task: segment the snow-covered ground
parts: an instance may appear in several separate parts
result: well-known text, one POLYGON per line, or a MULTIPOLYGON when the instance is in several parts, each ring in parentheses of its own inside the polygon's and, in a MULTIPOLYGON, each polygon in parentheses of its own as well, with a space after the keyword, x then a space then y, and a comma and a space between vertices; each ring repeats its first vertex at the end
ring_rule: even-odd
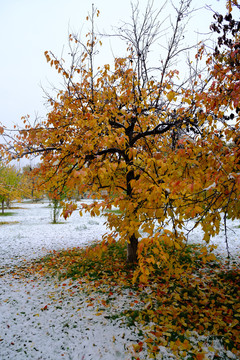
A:
MULTIPOLYGON (((17 205, 22 208, 14 210, 15 215, 8 217, 2 217, 0 221, 10 221, 14 223, 0 226, 0 282, 0 360, 23 360, 27 359, 46 360, 57 360, 62 359, 81 360, 94 359, 113 360, 118 359, 131 360, 131 350, 129 344, 140 340, 138 329, 126 327, 121 318, 113 320, 108 316, 122 310, 141 306, 141 302, 135 303, 136 295, 127 289, 109 294, 109 289, 102 288, 90 297, 84 290, 84 284, 78 281, 65 281, 61 283, 57 279, 47 280, 32 278, 13 277, 11 271, 15 266, 46 254, 51 250, 81 246, 100 238, 107 230, 104 224, 105 220, 104 216, 92 218, 87 214, 80 218, 77 211, 66 221, 62 220, 62 224, 51 224, 50 210, 47 204, 30 204, 25 203, 17 205), (104 311, 101 311, 101 306, 104 301, 104 311)), ((240 221, 229 222, 229 246, 230 252, 239 262, 240 250, 240 221)), ((211 241, 218 245, 217 253, 226 256, 224 231, 211 241)), ((201 241, 202 234, 200 230, 195 230, 190 237, 191 241, 201 241)), ((174 358, 164 347, 159 355, 159 359, 170 359, 174 358)))
MULTIPOLYGON (((16 214, 10 217, 1 217, 0 221, 8 221, 13 223, 10 225, 3 225, 0 229, 0 273, 5 272, 13 266, 25 260, 26 261, 46 254, 51 250, 55 250, 72 247, 82 246, 88 243, 101 238, 101 237, 107 230, 104 224, 106 220, 104 217, 92 218, 89 214, 85 214, 82 218, 76 210, 66 222, 61 216, 59 219, 60 224, 51 224, 51 209, 48 203, 41 203, 31 204, 27 203, 15 204, 15 207, 20 207, 20 209, 8 210, 16 214)), ((90 200, 85 200, 85 202, 90 202, 90 200)))

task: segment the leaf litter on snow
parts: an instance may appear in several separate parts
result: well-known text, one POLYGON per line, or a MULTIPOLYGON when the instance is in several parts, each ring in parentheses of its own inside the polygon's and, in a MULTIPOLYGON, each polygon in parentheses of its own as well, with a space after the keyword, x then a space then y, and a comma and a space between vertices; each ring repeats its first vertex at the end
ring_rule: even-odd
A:
MULTIPOLYGON (((141 292, 124 285, 113 276, 113 282, 72 279, 47 278, 40 272, 30 272, 23 277, 22 272, 16 272, 16 267, 23 263, 47 254, 51 250, 57 251, 63 249, 89 244, 106 232, 104 224, 104 218, 98 217, 94 224, 88 216, 81 218, 76 213, 64 224, 53 225, 49 223, 49 209, 39 203, 36 207, 28 205, 24 216, 20 214, 16 216, 21 226, 15 225, 15 232, 6 227, 6 237, 2 235, 2 244, 0 250, 0 257, 4 259, 2 266, 5 275, 0 278, 0 293, 1 313, 0 317, 2 332, 0 336, 0 355, 2 359, 14 359, 19 360, 28 358, 39 359, 57 359, 61 358, 74 359, 122 359, 126 360, 134 358, 147 359, 147 349, 153 354, 155 359, 177 359, 175 352, 181 350, 184 358, 184 354, 188 355, 193 346, 201 347, 202 352, 194 355, 196 359, 233 358, 238 358, 229 350, 225 350, 219 337, 200 335, 196 332, 186 330, 182 339, 176 338, 170 324, 166 320, 165 332, 160 332, 156 325, 156 318, 154 314, 154 301, 152 289, 145 287, 141 292), (157 345, 156 338, 162 339, 162 343, 157 345), (37 222, 41 211, 40 224, 37 222), (146 322, 142 315, 149 318, 146 322), (7 274, 6 268, 13 275, 7 274)), ((232 252, 239 257, 239 244, 233 236, 232 252)), ((220 254, 224 238, 221 234, 215 241, 219 243, 220 254)), ((168 296, 168 289, 162 285, 162 296, 168 296)), ((199 241, 202 236, 195 232, 195 240, 199 241)), ((235 225, 235 236, 239 233, 235 225)), ((172 311, 172 308, 165 307, 167 311, 172 311)))
POLYGON ((119 304, 110 301, 109 309, 103 302, 108 300, 108 296, 103 297, 96 294, 87 294, 83 285, 75 281, 66 281, 62 282, 26 279, 16 279, 6 276, 1 282, 5 289, 4 293, 1 297, 1 338, 0 349, 1 359, 24 359, 28 356, 34 359, 39 354, 42 359, 58 359, 62 356, 75 359, 83 358, 102 359, 126 359, 128 353, 125 342, 135 341, 137 337, 136 330, 122 326, 121 319, 114 319, 110 316, 120 304, 121 309, 128 308, 132 300, 126 292, 119 296, 119 304))

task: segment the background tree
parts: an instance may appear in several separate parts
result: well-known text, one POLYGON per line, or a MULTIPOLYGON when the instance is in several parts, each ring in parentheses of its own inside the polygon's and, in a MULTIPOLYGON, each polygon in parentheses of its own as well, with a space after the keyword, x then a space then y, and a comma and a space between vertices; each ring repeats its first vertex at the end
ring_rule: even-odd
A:
POLYGON ((51 187, 47 192, 50 203, 52 207, 52 222, 53 224, 57 224, 59 219, 59 217, 62 211, 62 205, 63 201, 67 198, 70 198, 70 193, 72 193, 65 188, 61 188, 59 193, 59 189, 55 187, 51 187))
POLYGON ((43 179, 41 178, 41 174, 39 171, 39 165, 34 166, 34 167, 30 165, 27 165, 22 168, 21 173, 21 183, 22 193, 23 193, 22 197, 26 199, 30 199, 34 201, 38 201, 42 199, 43 198, 45 194, 45 190, 42 184, 42 186, 41 187, 41 183, 43 183, 43 179))
POLYGON ((2 206, 2 215, 4 212, 4 208, 5 204, 10 207, 10 201, 17 200, 15 199, 20 199, 22 195, 20 185, 19 187, 20 181, 20 175, 18 171, 16 170, 14 166, 9 166, 1 164, 0 171, 0 199, 2 206))

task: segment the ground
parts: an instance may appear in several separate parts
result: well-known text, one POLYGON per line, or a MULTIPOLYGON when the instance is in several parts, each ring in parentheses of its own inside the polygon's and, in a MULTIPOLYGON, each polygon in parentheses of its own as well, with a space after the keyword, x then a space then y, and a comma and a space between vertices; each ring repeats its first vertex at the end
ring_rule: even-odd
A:
MULTIPOLYGON (((51 224, 50 210, 47 203, 29 204, 15 204, 16 209, 11 210, 15 214, 0 220, 6 223, 1 226, 0 249, 0 360, 46 359, 55 360, 62 358, 76 360, 97 359, 112 360, 118 359, 129 360, 134 358, 145 359, 152 358, 143 343, 146 323, 139 321, 139 315, 151 310, 151 301, 146 301, 150 287, 145 287, 141 292, 135 287, 125 286, 120 277, 112 284, 105 281, 95 281, 83 278, 59 278, 57 271, 51 277, 34 270, 27 273, 19 270, 19 266, 27 268, 30 262, 46 255, 51 251, 77 247, 84 247, 100 239, 103 234, 107 232, 104 216, 92 218, 86 214, 80 218, 76 211, 66 222, 62 219, 60 224, 51 224)), ((167 344, 163 342, 154 355, 156 359, 173 359, 184 358, 184 350, 180 358, 176 353, 176 345, 188 349, 189 339, 193 342, 201 343, 205 359, 238 359, 237 355, 224 347, 217 337, 210 342, 205 336, 185 330, 185 340, 171 341, 167 344)), ((240 230, 238 221, 229 223, 229 247, 234 260, 239 261, 240 249, 240 230)), ((214 252, 224 260, 226 256, 225 238, 223 232, 211 241, 219 246, 214 252)), ((200 243, 202 235, 200 230, 196 230, 188 241, 200 243)), ((151 318, 148 325, 154 338, 157 328, 151 318)), ((229 327, 237 326, 232 321, 229 327)), ((163 296, 166 286, 162 286, 163 296)))

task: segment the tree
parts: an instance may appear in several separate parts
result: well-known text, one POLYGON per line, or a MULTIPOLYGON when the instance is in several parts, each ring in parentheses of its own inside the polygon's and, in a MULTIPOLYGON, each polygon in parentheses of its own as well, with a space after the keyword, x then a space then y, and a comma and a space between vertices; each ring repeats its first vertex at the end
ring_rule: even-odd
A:
POLYGON ((45 193, 45 189, 43 185, 44 181, 41 177, 41 175, 39 169, 39 164, 34 167, 30 165, 29 165, 22 167, 21 174, 21 179, 22 197, 28 199, 30 199, 34 201, 38 201, 44 197, 45 193))
POLYGON ((58 191, 55 187, 51 187, 48 191, 48 198, 50 199, 52 207, 52 222, 53 224, 57 224, 62 208, 61 204, 70 192, 67 191, 67 189, 61 189, 61 193, 58 193, 58 191))
MULTIPOLYGON (((107 238, 109 242, 114 235, 128 243, 128 261, 132 263, 140 259, 143 271, 156 260, 152 257, 141 260, 141 253, 144 246, 155 246, 155 257, 168 261, 161 245, 163 241, 176 248, 180 248, 185 237, 182 230, 188 220, 196 217, 196 223, 203 226, 206 240, 219 230, 219 211, 225 206, 215 190, 214 182, 219 171, 219 159, 216 153, 223 142, 216 130, 217 122, 224 117, 219 108, 215 115, 208 105, 214 86, 212 69, 208 69, 208 77, 202 78, 198 69, 192 66, 190 77, 180 82, 178 71, 174 70, 171 65, 186 47, 181 44, 184 25, 190 10, 190 0, 181 0, 176 12, 175 22, 172 26, 172 35, 168 42, 165 56, 154 69, 148 58, 150 47, 160 36, 160 24, 157 13, 149 2, 141 23, 138 6, 132 6, 132 23, 123 25, 119 36, 128 42, 128 55, 124 58, 116 58, 113 71, 108 64, 96 71, 93 67, 93 59, 96 47, 99 43, 94 32, 94 16, 99 14, 93 9, 90 19, 92 27, 85 45, 76 37, 70 34, 70 43, 72 62, 69 70, 64 69, 64 62, 57 59, 52 53, 45 52, 46 59, 64 77, 65 89, 59 91, 56 99, 48 98, 52 108, 45 121, 34 126, 27 124, 25 129, 20 132, 15 144, 19 156, 34 154, 40 154, 42 158, 40 170, 45 179, 49 180, 60 193, 63 188, 78 189, 79 193, 89 192, 94 197, 101 200, 82 208, 97 216, 101 210, 110 209, 115 205, 119 208, 120 214, 107 213, 107 223, 112 232, 107 238), (141 244, 138 250, 138 239, 143 236, 141 244), (172 227, 171 231, 165 230, 170 222, 172 227), (78 58, 78 47, 83 49, 78 58)), ((65 204, 64 213, 66 218, 76 207, 73 203, 65 204)), ((200 60, 203 50, 200 49, 196 61, 200 60)))
POLYGON ((0 199, 2 206, 2 215, 4 212, 4 204, 6 203, 10 203, 10 201, 18 199, 21 197, 21 190, 19 187, 20 181, 20 177, 18 171, 12 166, 8 166, 1 164, 0 171, 0 199))

